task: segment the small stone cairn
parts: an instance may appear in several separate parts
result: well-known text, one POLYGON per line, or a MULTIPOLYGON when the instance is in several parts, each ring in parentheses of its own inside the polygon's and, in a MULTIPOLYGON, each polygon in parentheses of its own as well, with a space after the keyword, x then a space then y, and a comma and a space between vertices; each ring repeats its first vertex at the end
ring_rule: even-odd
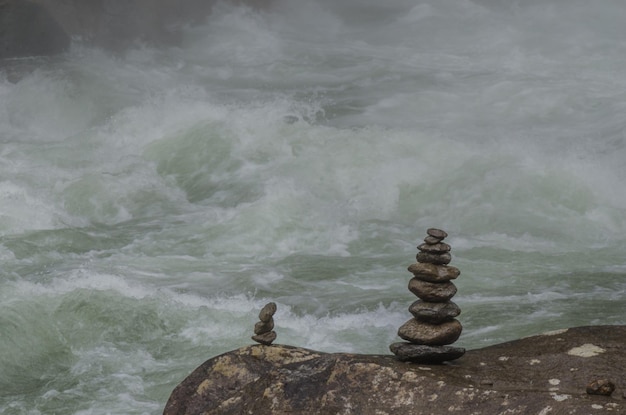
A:
POLYGON ((428 236, 424 239, 424 243, 418 246, 417 263, 411 264, 407 270, 415 276, 409 281, 408 289, 420 299, 410 305, 409 310, 413 317, 399 328, 397 335, 408 342, 400 342, 391 344, 390 349, 400 360, 421 363, 430 363, 435 364, 460 358, 465 352, 464 348, 449 346, 458 339, 462 331, 462 327, 459 321, 455 319, 460 313, 460 309, 454 302, 448 301, 457 293, 457 287, 449 280, 456 279, 460 274, 459 269, 448 265, 451 260, 450 246, 442 241, 447 237, 447 233, 439 229, 432 228, 427 230, 428 236))
POLYGON ((277 336, 276 332, 273 330, 274 324, 273 316, 278 308, 274 302, 270 302, 262 308, 259 314, 259 319, 260 321, 255 324, 254 331, 255 335, 251 337, 254 341, 267 346, 271 345, 277 336))

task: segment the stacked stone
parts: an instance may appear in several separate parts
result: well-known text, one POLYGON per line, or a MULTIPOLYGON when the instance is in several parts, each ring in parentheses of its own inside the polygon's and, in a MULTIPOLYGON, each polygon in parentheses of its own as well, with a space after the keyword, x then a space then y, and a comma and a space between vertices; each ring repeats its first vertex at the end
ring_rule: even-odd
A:
POLYGON ((259 319, 260 321, 255 324, 254 331, 255 335, 251 337, 253 340, 261 344, 269 346, 276 339, 277 335, 275 331, 273 331, 274 325, 273 315, 275 314, 277 307, 274 302, 270 302, 263 307, 259 314, 259 319))
POLYGON ((451 260, 450 246, 442 241, 447 237, 447 233, 439 229, 432 228, 427 230, 428 236, 424 239, 424 243, 418 246, 417 263, 412 264, 408 269, 414 276, 410 281, 408 287, 411 292, 419 298, 408 308, 413 317, 398 329, 398 336, 407 341, 390 344, 390 350, 401 360, 422 363, 439 363, 456 359, 462 356, 465 352, 464 348, 449 346, 458 339, 462 331, 462 327, 459 321, 455 319, 460 313, 460 308, 450 300, 457 292, 457 288, 451 281, 460 275, 459 269, 448 265, 451 260))

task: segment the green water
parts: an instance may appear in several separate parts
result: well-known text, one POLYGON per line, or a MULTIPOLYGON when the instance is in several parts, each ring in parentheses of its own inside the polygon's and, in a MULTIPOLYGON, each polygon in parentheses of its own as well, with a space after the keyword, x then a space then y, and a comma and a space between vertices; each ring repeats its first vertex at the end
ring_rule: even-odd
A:
POLYGON ((609 1, 592 7, 577 1, 496 5, 489 1, 435 2, 394 0, 374 9, 368 2, 318 0, 262 12, 222 4, 204 25, 186 31, 182 47, 157 49, 139 46, 118 57, 77 44, 67 56, 21 66, 19 81, 0 73, 0 414, 160 414, 172 389, 204 360, 249 343, 258 310, 269 301, 277 302, 277 342, 326 351, 386 354, 415 297, 407 290, 408 270, 428 227, 441 227, 449 233, 454 265, 461 269, 455 301, 462 309, 463 332, 456 345, 475 348, 560 328, 594 324, 626 324, 626 190, 626 148, 623 2, 609 1))

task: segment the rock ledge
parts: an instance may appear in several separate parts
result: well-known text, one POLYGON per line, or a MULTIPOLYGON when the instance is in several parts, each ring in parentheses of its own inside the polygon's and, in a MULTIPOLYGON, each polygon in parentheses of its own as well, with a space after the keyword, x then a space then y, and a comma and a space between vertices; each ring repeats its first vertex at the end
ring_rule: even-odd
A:
POLYGON ((626 326, 589 326, 557 331, 467 352, 463 358, 444 365, 424 365, 402 362, 392 356, 318 352, 296 347, 280 345, 267 346, 257 345, 243 347, 206 361, 174 389, 165 408, 164 415, 229 414, 446 414, 452 413, 482 415, 507 414, 579 414, 626 413, 626 326), (590 395, 585 391, 588 384, 599 379, 611 381, 616 387, 611 396, 590 395))

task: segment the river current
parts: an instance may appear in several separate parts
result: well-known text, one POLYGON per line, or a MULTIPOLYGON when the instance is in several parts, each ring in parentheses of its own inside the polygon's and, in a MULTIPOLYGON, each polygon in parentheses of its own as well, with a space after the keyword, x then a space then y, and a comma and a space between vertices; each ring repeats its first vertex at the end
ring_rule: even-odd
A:
POLYGON ((139 44, 118 56, 76 43, 67 55, 49 60, 28 59, 20 76, 0 70, 0 414, 160 414, 172 389, 204 360, 249 343, 260 307, 275 301, 277 342, 331 352, 386 354, 415 297, 407 289, 409 267, 429 226, 447 230, 454 265, 461 270, 454 301, 462 308, 463 335, 455 344, 471 349, 564 327, 601 324, 626 324, 626 3, 621 0, 587 1, 393 0, 284 0, 263 11, 221 3, 203 25, 186 29, 181 47, 156 48, 139 44))

